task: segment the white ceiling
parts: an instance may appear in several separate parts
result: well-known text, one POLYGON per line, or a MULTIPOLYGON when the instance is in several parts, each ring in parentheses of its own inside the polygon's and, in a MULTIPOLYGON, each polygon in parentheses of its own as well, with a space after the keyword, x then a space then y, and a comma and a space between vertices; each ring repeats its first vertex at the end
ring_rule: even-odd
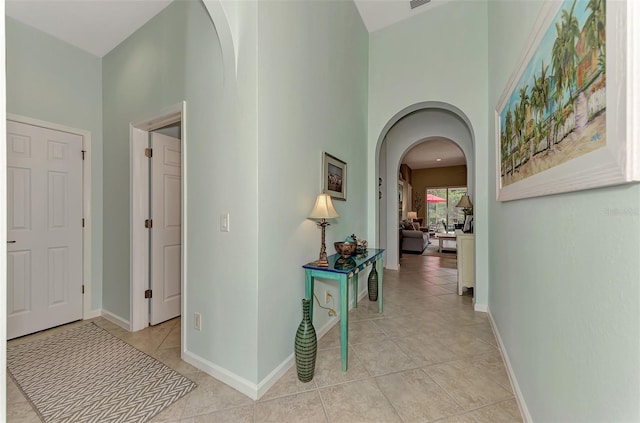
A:
POLYGON ((406 164, 413 170, 438 167, 444 167, 462 165, 466 165, 466 160, 462 151, 456 144, 449 140, 444 138, 435 138, 421 143, 409 150, 403 159, 403 163, 406 164))
POLYGON ((64 41, 97 56, 102 57, 127 38, 134 32, 170 4, 172 0, 14 0, 6 0, 5 7, 6 15, 64 41))
MULTIPOLYGON (((148 21, 169 5, 174 0, 6 0, 5 7, 6 15, 64 41, 99 57, 103 57, 148 21)), ((429 10, 453 0, 433 0, 412 10, 408 0, 353 0, 369 32, 372 32, 429 10)), ((436 139, 421 144, 413 148, 405 157, 404 162, 414 169, 449 166, 465 164, 464 156, 455 144, 443 139, 436 139)))
POLYGON ((354 0, 358 10, 369 32, 373 32, 416 15, 453 0, 430 0, 429 2, 415 8, 411 9, 409 0, 354 0))
MULTIPOLYGON (((101 58, 170 4, 174 0, 5 0, 6 15, 97 56, 101 58)), ((372 32, 429 10, 452 0, 433 0, 412 10, 408 0, 354 0, 367 29, 372 32)))

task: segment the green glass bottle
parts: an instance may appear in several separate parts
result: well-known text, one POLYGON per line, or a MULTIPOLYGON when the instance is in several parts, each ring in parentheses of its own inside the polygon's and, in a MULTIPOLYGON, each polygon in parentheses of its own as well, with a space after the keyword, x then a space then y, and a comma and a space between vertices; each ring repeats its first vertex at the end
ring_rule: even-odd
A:
POLYGON ((368 281, 368 295, 370 301, 377 301, 378 295, 378 274, 375 261, 372 265, 372 269, 369 274, 368 281))
POLYGON ((316 333, 310 318, 310 299, 305 298, 302 300, 303 310, 303 318, 297 330, 295 338, 295 356, 298 379, 303 382, 308 382, 312 380, 314 375, 317 352, 317 340, 316 333))

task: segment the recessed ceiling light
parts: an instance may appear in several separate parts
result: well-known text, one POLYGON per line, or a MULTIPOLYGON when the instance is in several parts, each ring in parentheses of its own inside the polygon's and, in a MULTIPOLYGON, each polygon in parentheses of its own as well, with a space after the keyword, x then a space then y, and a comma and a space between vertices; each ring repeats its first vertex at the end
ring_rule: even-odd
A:
POLYGON ((439 162, 443 160, 441 158, 437 158, 436 161, 439 162))

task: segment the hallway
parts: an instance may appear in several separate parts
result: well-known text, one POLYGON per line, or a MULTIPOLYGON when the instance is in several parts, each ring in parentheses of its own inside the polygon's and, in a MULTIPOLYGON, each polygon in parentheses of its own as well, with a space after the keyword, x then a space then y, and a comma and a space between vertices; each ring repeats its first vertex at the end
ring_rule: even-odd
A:
MULTIPOLYGON (((522 422, 520 414, 486 314, 473 312, 471 295, 457 296, 455 258, 413 255, 405 254, 401 260, 401 271, 384 270, 384 316, 377 314, 377 304, 364 298, 350 314, 349 351, 349 372, 341 372, 339 324, 334 327, 318 341, 319 348, 314 379, 305 385, 297 380, 295 365, 258 401, 254 401, 224 384, 201 372, 179 359, 180 327, 179 318, 136 333, 129 333, 102 318, 94 319, 95 323, 198 383, 198 388, 157 416, 152 422, 350 422, 522 422)), ((39 422, 39 418, 13 382, 8 378, 7 410, 9 422, 39 422)), ((11 342, 25 342, 69 327, 62 327, 11 342)))

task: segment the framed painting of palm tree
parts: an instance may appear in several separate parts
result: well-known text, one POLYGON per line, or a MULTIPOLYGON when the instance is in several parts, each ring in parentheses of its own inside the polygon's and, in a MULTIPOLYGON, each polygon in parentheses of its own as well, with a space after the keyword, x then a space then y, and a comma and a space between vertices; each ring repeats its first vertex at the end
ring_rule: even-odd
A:
POLYGON ((512 75, 496 108, 496 164, 497 200, 504 201, 625 183, 640 180, 640 148, 638 125, 640 114, 637 74, 640 70, 640 36, 632 29, 639 24, 639 7, 634 0, 620 1, 590 0, 563 0, 545 3, 519 63, 512 75))

